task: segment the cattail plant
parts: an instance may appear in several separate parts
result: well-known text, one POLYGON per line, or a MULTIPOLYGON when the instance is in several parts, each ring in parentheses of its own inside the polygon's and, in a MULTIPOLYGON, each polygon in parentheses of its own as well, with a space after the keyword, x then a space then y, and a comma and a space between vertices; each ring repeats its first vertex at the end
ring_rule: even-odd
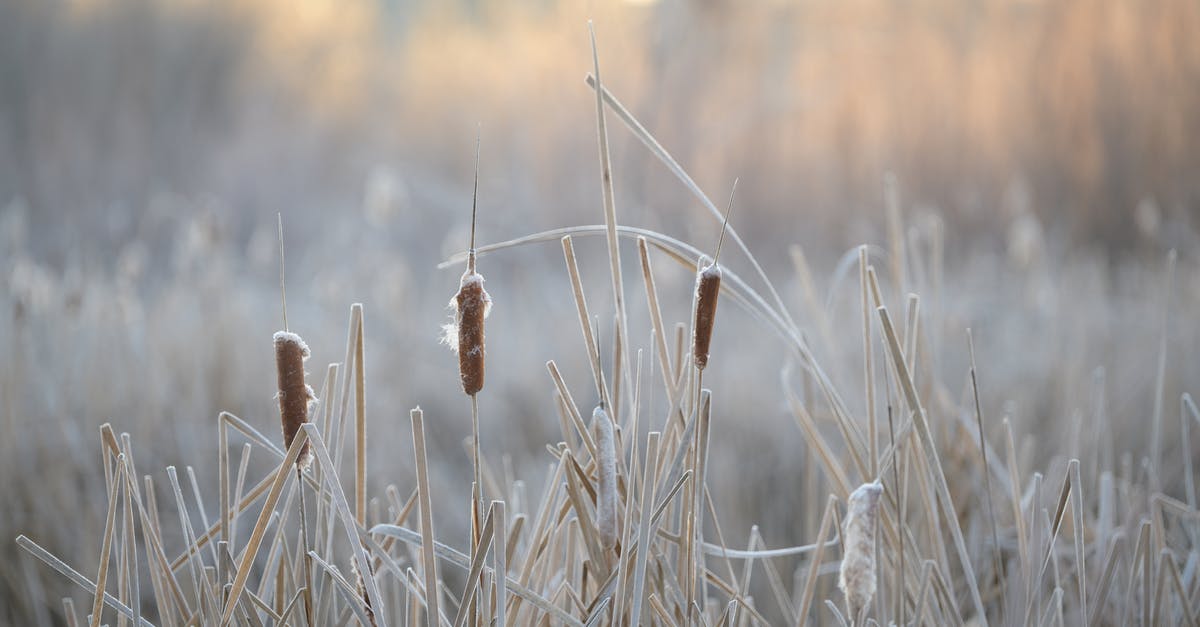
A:
POLYGON ((875 482, 861 485, 849 496, 847 517, 844 526, 844 554, 840 570, 838 585, 845 596, 851 624, 857 624, 859 615, 868 605, 876 591, 875 537, 878 518, 879 500, 882 493, 882 484, 875 482))
POLYGON ((460 280, 460 288, 449 304, 454 311, 454 321, 444 326, 443 342, 458 354, 461 383, 465 394, 473 398, 483 389, 485 352, 484 320, 490 312, 491 300, 483 286, 484 278, 476 269, 476 250, 475 243, 477 204, 479 147, 477 139, 474 191, 473 195, 470 243, 467 268, 460 280))
POLYGON ((472 540, 472 552, 480 540, 483 510, 483 493, 481 465, 478 395, 484 386, 485 354, 484 320, 490 312, 491 300, 483 286, 484 278, 477 272, 476 263, 477 258, 475 242, 476 234, 479 161, 479 138, 477 138, 470 238, 467 268, 460 281, 460 288, 449 304, 454 311, 453 323, 444 326, 443 342, 459 355, 460 379, 464 393, 471 398, 472 414, 472 437, 473 483, 471 504, 472 540))
POLYGON ((618 536, 617 513, 617 478, 614 427, 606 411, 603 402, 593 410, 593 418, 597 455, 597 466, 599 477, 596 500, 597 516, 597 526, 604 549, 613 549, 616 545, 618 536))
MULTIPOLYGON (((316 399, 312 389, 305 381, 304 363, 310 355, 309 348, 298 334, 290 332, 287 321, 286 305, 285 268, 282 215, 277 213, 280 257, 280 286, 284 329, 273 334, 276 357, 278 396, 285 450, 289 449, 304 423, 309 422, 309 403, 316 399)), ((302 472, 311 465, 313 457, 310 441, 305 440, 297 457, 295 468, 300 498, 298 503, 302 540, 305 551, 304 568, 305 586, 304 607, 307 620, 311 625, 313 608, 311 596, 308 592, 311 588, 311 567, 308 556, 308 536, 306 524, 303 482, 301 478, 302 472)))
POLYGON ((477 394, 483 389, 484 380, 485 344, 484 321, 490 312, 491 300, 483 286, 484 278, 477 272, 475 240, 477 207, 479 145, 477 138, 474 192, 473 191, 470 243, 467 268, 460 281, 460 288, 449 304, 454 311, 454 321, 444 326, 443 340, 459 357, 460 378, 464 393, 472 398, 474 435, 477 461, 478 457, 478 427, 477 394))
MULTIPOLYGON (((707 365, 722 275, 718 262, 736 191, 737 182, 735 178, 712 262, 705 266, 703 258, 699 259, 694 301, 694 317, 692 331, 692 356, 697 372, 694 388, 694 411, 699 419, 703 386, 703 372, 707 365)), ((703 509, 701 505, 704 496, 702 475, 692 482, 689 493, 689 516, 686 526, 690 537, 684 545, 683 551, 689 572, 684 579, 685 597, 691 598, 699 573, 703 573, 703 554, 694 551, 702 536, 703 509)), ((692 434, 690 461, 692 471, 698 473, 701 454, 698 429, 692 434)), ((688 622, 695 622, 694 608, 688 607, 688 622)), ((705 585, 701 577, 700 586, 705 585)))
MULTIPOLYGON (((287 322, 282 220, 281 214, 278 218, 280 246, 280 282, 284 329, 273 334, 277 369, 278 396, 285 451, 289 448, 304 423, 308 422, 309 404, 316 399, 312 389, 305 381, 304 363, 310 355, 309 348, 298 334, 290 332, 287 322)), ((313 457, 309 443, 305 442, 296 462, 298 470, 303 470, 310 465, 313 457)))
POLYGON ((718 260, 727 227, 737 183, 735 179, 715 253, 710 264, 699 268, 696 279, 695 310, 693 329, 692 355, 696 368, 702 371, 707 366, 711 339, 722 275, 718 260))

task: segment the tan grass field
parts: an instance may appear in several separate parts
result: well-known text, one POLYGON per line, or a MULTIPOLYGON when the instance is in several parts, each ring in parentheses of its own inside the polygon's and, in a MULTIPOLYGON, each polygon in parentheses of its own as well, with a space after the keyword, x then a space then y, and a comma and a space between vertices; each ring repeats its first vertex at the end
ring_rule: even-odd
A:
POLYGON ((43 4, 22 0, 0 9, 0 64, 13 87, 0 101, 0 243, 7 288, 0 295, 0 496, 0 623, 18 625, 1067 625, 1172 625, 1200 623, 1200 513, 1198 509, 1200 290, 1197 190, 1200 48, 1187 34, 1200 18, 1192 3, 1166 1, 1153 13, 1122 2, 844 3, 546 5, 229 2, 164 6, 137 0, 43 4))

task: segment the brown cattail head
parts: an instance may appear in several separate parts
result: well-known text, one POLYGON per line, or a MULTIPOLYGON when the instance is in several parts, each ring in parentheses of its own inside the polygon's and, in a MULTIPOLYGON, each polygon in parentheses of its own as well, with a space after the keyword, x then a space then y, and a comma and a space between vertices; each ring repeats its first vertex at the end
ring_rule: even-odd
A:
POLYGON ((844 526, 844 553, 839 578, 839 587, 845 595, 852 622, 856 620, 859 612, 870 602, 876 590, 875 545, 875 535, 878 518, 879 500, 882 493, 882 485, 877 482, 860 485, 849 497, 847 517, 844 526))
POLYGON ((715 318, 722 274, 719 266, 714 262, 704 267, 697 273, 692 351, 694 362, 698 369, 703 370, 708 362, 710 345, 715 318))
POLYGON ((484 278, 471 268, 463 275, 458 293, 449 305, 455 310, 454 322, 444 326, 443 341, 459 354, 460 376, 464 392, 468 395, 474 395, 482 389, 484 382, 484 367, 485 349, 484 320, 490 312, 491 300, 483 286, 484 278))
POLYGON ((613 425, 604 408, 601 404, 594 409, 593 416, 597 454, 597 464, 599 479, 597 489, 597 526, 604 549, 611 549, 616 546, 618 534, 617 523, 617 491, 615 442, 613 425))
MULTIPOLYGON (((277 367, 278 395, 285 449, 290 447, 303 424, 308 421, 309 402, 315 398, 312 388, 305 383, 304 361, 309 357, 309 349, 299 335, 285 331, 278 331, 274 336, 277 367)), ((305 442, 296 462, 300 469, 308 468, 313 458, 309 443, 305 442)))

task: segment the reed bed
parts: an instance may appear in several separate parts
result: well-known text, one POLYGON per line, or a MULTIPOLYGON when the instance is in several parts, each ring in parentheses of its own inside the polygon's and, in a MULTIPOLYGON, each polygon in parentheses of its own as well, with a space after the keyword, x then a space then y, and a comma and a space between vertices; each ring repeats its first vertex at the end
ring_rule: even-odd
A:
MULTIPOLYGON (((858 248, 847 259, 859 276, 853 327, 861 333, 862 354, 831 362, 819 357, 831 325, 810 306, 795 317, 730 220, 601 81, 595 48, 590 86, 596 97, 604 225, 565 228, 471 249, 448 263, 468 262, 457 297, 456 333, 462 389, 473 401, 472 459, 431 460, 428 440, 450 424, 415 407, 410 413, 412 456, 392 442, 401 429, 395 417, 366 416, 364 306, 351 305, 345 359, 329 364, 319 396, 303 382, 307 346, 293 333, 275 335, 284 445, 259 430, 269 422, 221 412, 216 421, 219 506, 207 509, 191 467, 185 485, 174 467, 166 469, 170 498, 159 503, 162 478, 137 471, 132 437, 106 424, 99 430, 107 511, 100 541, 100 554, 60 556, 30 535, 17 537, 18 546, 90 598, 84 608, 56 589, 67 624, 168 625, 714 625, 833 624, 852 625, 1197 624, 1200 606, 1200 524, 1190 439, 1200 413, 1189 395, 1182 395, 1179 419, 1183 456, 1160 454, 1169 422, 1159 368, 1152 453, 1140 470, 1127 458, 1117 468, 1069 455, 1038 471, 1029 467, 1008 419, 990 420, 978 396, 987 372, 977 377, 972 346, 969 402, 956 402, 930 364, 929 308, 913 292, 938 263, 932 250, 909 249, 902 212, 889 201, 890 250, 883 257, 858 248), (560 296, 575 305, 583 350, 555 357, 590 369, 593 381, 576 388, 552 360, 545 387, 559 420, 560 438, 545 445, 548 478, 538 493, 507 471, 498 451, 480 450, 477 397, 483 388, 483 317, 489 301, 476 268, 477 257, 556 238, 561 242, 570 290, 560 296), (790 413, 809 463, 807 475, 778 477, 769 488, 780 496, 805 486, 810 498, 789 518, 805 543, 770 547, 756 526, 743 546, 722 531, 725 514, 715 508, 712 455, 756 456, 712 437, 718 424, 751 424, 747 415, 717 412, 714 398, 738 395, 739 379, 702 377, 742 328, 715 324, 717 298, 741 310, 774 337, 790 364, 779 372, 781 400, 790 413), (705 206, 745 257, 718 268, 719 249, 699 271, 688 331, 684 322, 668 328, 653 261, 672 263, 693 272, 702 251, 669 235, 618 223, 608 142, 611 113, 705 206), (445 499, 431 479, 431 465, 473 464, 470 536, 465 543, 444 531, 445 499), (636 242, 650 335, 643 344, 629 335, 620 240, 636 242), (404 457, 412 482, 366 476, 367 452, 404 457), (579 260, 574 239, 603 234, 608 245, 609 277, 579 260), (863 402, 848 397, 844 363, 862 364, 863 402), (603 281, 612 293, 612 309, 597 313, 587 302, 603 281), (276 469, 257 477, 247 472, 250 455, 269 457, 276 469), (1163 487, 1172 473, 1185 476, 1185 493, 1169 494, 1163 487), (612 316, 614 333, 602 343, 599 319, 612 316), (594 400, 590 426, 575 399, 594 400)), ((375 386, 402 373, 372 373, 375 386)))

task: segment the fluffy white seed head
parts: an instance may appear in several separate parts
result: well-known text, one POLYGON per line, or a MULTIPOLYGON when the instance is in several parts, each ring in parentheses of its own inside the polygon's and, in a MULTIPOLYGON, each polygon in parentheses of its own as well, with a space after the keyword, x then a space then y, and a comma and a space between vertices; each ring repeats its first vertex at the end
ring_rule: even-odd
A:
POLYGON ((610 419, 602 406, 597 406, 593 413, 593 419, 597 452, 597 462, 599 477, 597 496, 597 527, 605 549, 611 549, 615 547, 618 535, 617 524, 617 498, 616 459, 614 429, 610 419))
POLYGON ((844 539, 845 551, 840 570, 839 587, 845 595, 852 620, 865 608, 876 592, 875 537, 878 518, 879 500, 882 493, 882 485, 876 482, 861 485, 849 497, 847 515, 844 526, 844 539))

